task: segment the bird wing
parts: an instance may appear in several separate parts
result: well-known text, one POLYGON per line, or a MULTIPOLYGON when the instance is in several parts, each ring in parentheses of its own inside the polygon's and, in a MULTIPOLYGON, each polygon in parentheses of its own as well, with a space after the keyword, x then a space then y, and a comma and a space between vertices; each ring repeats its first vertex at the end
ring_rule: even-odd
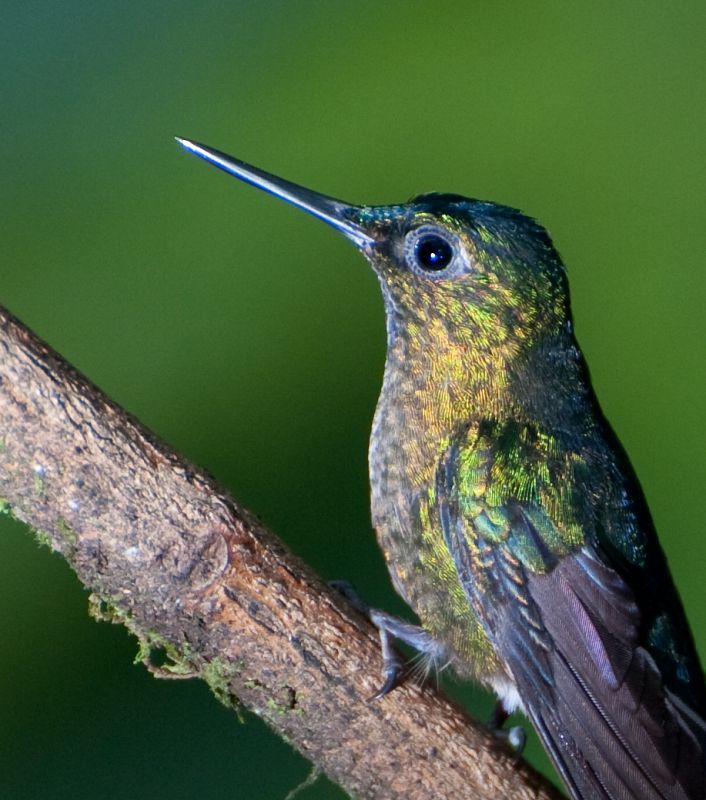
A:
POLYGON ((527 713, 574 799, 703 800, 705 794, 704 753, 706 740, 704 722, 665 686, 657 663, 641 641, 641 615, 633 591, 609 559, 593 527, 602 514, 591 506, 608 501, 597 491, 589 492, 586 461, 576 454, 560 454, 549 436, 491 425, 479 433, 462 432, 441 459, 437 473, 436 490, 441 529, 466 595, 517 687, 527 713))

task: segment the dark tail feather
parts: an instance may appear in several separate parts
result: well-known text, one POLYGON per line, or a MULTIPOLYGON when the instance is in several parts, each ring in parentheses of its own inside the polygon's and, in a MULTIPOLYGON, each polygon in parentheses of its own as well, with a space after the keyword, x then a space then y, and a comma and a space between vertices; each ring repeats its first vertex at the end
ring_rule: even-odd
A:
POLYGON ((524 638, 518 629, 507 627, 503 650, 530 715, 548 751, 574 797, 581 800, 704 800, 706 789, 706 727, 702 719, 666 690, 660 673, 650 654, 638 644, 637 610, 613 570, 592 561, 586 570, 580 561, 586 554, 566 560, 550 573, 528 577, 529 594, 540 609, 549 647, 544 649, 544 658, 550 662, 551 681, 542 680, 534 664, 517 644, 524 638))

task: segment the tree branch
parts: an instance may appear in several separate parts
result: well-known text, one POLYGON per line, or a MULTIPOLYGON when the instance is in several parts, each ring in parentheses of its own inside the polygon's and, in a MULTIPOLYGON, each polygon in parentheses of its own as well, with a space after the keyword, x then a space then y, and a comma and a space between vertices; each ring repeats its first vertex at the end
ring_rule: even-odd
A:
POLYGON ((126 625, 140 640, 145 664, 161 676, 203 677, 221 701, 234 708, 240 703, 264 718, 272 728, 354 797, 421 800, 432 798, 536 798, 555 800, 561 795, 526 764, 516 764, 484 730, 438 692, 406 685, 379 702, 368 700, 379 684, 381 661, 374 629, 208 477, 171 450, 103 394, 6 311, 0 309, 0 503, 68 561, 92 595, 93 615, 126 625), (166 663, 154 666, 158 653, 166 663))

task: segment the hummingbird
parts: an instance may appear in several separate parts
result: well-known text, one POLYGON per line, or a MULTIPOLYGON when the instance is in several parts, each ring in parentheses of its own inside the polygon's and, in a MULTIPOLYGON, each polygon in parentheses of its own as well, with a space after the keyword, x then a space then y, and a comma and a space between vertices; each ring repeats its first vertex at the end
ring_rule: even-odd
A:
POLYGON ((514 208, 453 194, 427 193, 395 206, 352 205, 298 186, 202 144, 176 139, 188 151, 236 177, 304 209, 335 228, 359 249, 379 279, 386 313, 387 352, 383 383, 373 422, 369 451, 372 521, 395 588, 419 618, 418 626, 373 609, 369 615, 379 629, 383 653, 384 695, 399 683, 401 668, 393 642, 405 642, 436 666, 449 664, 459 676, 474 679, 497 694, 497 724, 517 709, 529 718, 574 800, 703 800, 706 795, 706 685, 690 629, 636 475, 600 407, 574 333, 565 268, 544 226, 514 208))

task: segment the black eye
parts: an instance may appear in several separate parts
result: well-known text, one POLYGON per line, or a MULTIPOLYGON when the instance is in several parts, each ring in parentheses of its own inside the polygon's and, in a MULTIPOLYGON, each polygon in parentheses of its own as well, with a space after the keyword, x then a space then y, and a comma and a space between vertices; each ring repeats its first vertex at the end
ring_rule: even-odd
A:
POLYGON ((414 252, 415 257, 418 264, 422 269, 429 271, 436 272, 444 270, 452 261, 454 256, 454 250, 451 244, 447 240, 436 234, 430 234, 422 235, 416 242, 414 252))
POLYGON ((454 277, 462 270, 465 263, 464 253, 457 236, 440 225, 427 224, 413 229, 406 234, 404 242, 404 256, 408 267, 411 271, 432 279, 449 279, 454 277))

